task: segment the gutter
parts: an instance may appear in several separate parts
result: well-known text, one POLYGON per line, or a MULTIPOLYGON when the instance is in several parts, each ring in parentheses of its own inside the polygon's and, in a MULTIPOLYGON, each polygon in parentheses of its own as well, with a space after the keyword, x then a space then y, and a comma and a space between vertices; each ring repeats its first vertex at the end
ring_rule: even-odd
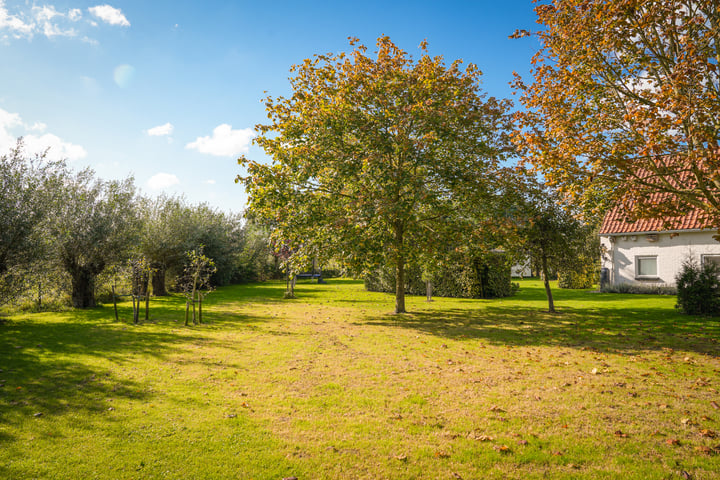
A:
POLYGON ((609 236, 607 237, 618 236, 643 235, 650 234, 670 234, 691 233, 695 233, 712 232, 717 230, 713 228, 708 228, 706 229, 695 229, 673 230, 640 231, 627 232, 615 233, 599 233, 598 236, 609 236))

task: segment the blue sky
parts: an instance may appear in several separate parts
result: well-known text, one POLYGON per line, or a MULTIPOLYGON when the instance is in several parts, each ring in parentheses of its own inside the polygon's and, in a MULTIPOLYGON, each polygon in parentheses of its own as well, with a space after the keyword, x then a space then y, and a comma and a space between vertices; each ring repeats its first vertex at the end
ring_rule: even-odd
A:
POLYGON ((0 0, 0 56, 3 66, 0 76, 0 149, 6 153, 18 136, 24 136, 29 153, 50 147, 50 158, 67 158, 72 168, 92 167, 101 178, 112 179, 133 175, 137 186, 146 194, 183 193, 192 202, 206 202, 225 211, 241 211, 246 200, 242 187, 233 182, 239 172, 236 160, 241 153, 255 159, 265 158, 261 150, 251 144, 253 126, 267 120, 261 100, 267 93, 276 96, 289 94, 289 67, 315 54, 350 50, 346 37, 354 36, 370 47, 382 33, 417 58, 419 43, 426 38, 432 55, 443 55, 448 62, 459 58, 477 64, 483 72, 483 88, 490 96, 511 97, 510 82, 514 70, 526 76, 536 46, 531 39, 511 40, 507 37, 517 28, 533 29, 535 18, 530 1, 374 1, 352 2, 330 1, 170 1, 160 0, 93 2, 74 0, 25 1, 0 0))

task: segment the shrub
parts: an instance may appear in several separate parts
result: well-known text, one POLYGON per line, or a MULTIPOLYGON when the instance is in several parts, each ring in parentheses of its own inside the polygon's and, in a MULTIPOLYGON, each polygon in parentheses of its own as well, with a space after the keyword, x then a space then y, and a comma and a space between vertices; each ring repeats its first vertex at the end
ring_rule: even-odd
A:
POLYGON ((678 298, 676 307, 685 314, 694 315, 720 315, 720 270, 715 264, 707 263, 701 265, 690 258, 684 262, 681 269, 676 278, 678 298))
POLYGON ((669 295, 677 295, 677 288, 675 287, 664 284, 641 284, 619 283, 617 284, 606 284, 601 287, 601 293, 633 294, 669 295))
POLYGON ((594 267, 592 268, 585 268, 581 271, 558 271, 558 287, 565 289, 583 289, 592 288, 595 282, 596 274, 594 267))

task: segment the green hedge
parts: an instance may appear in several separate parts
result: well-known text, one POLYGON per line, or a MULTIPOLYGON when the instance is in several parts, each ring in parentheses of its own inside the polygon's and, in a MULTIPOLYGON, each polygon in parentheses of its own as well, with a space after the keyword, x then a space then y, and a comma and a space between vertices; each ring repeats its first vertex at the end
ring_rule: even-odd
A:
MULTIPOLYGON (((495 298, 511 296, 517 291, 519 285, 511 283, 511 269, 507 256, 501 253, 490 253, 480 257, 468 258, 459 254, 454 255, 440 273, 433 278, 432 285, 433 295, 443 297, 470 298, 495 298)), ((386 292, 390 293, 395 292, 395 272, 393 266, 386 266, 378 269, 365 277, 365 288, 369 291, 386 292)), ((406 269, 405 293, 411 295, 426 295, 426 284, 422 278, 422 271, 419 266, 409 265, 406 269)))

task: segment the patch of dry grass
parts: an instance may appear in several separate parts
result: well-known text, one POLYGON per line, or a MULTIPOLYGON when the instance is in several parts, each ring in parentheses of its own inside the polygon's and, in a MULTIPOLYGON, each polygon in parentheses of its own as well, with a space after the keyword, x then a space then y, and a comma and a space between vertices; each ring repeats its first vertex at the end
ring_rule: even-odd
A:
POLYGON ((153 322, 137 327, 113 322, 110 308, 77 313, 22 315, 0 327, 0 366, 5 384, 0 390, 0 475, 9 478, 285 478, 313 479, 482 478, 720 478, 720 394, 719 321, 679 316, 673 309, 674 298, 557 291, 559 315, 546 314, 541 284, 525 280, 518 296, 504 300, 408 299, 409 315, 393 315, 390 295, 364 292, 359 282, 336 280, 326 285, 300 283, 295 300, 282 300, 282 284, 230 287, 213 294, 207 311, 212 324, 184 329, 178 299, 156 301, 153 322))

